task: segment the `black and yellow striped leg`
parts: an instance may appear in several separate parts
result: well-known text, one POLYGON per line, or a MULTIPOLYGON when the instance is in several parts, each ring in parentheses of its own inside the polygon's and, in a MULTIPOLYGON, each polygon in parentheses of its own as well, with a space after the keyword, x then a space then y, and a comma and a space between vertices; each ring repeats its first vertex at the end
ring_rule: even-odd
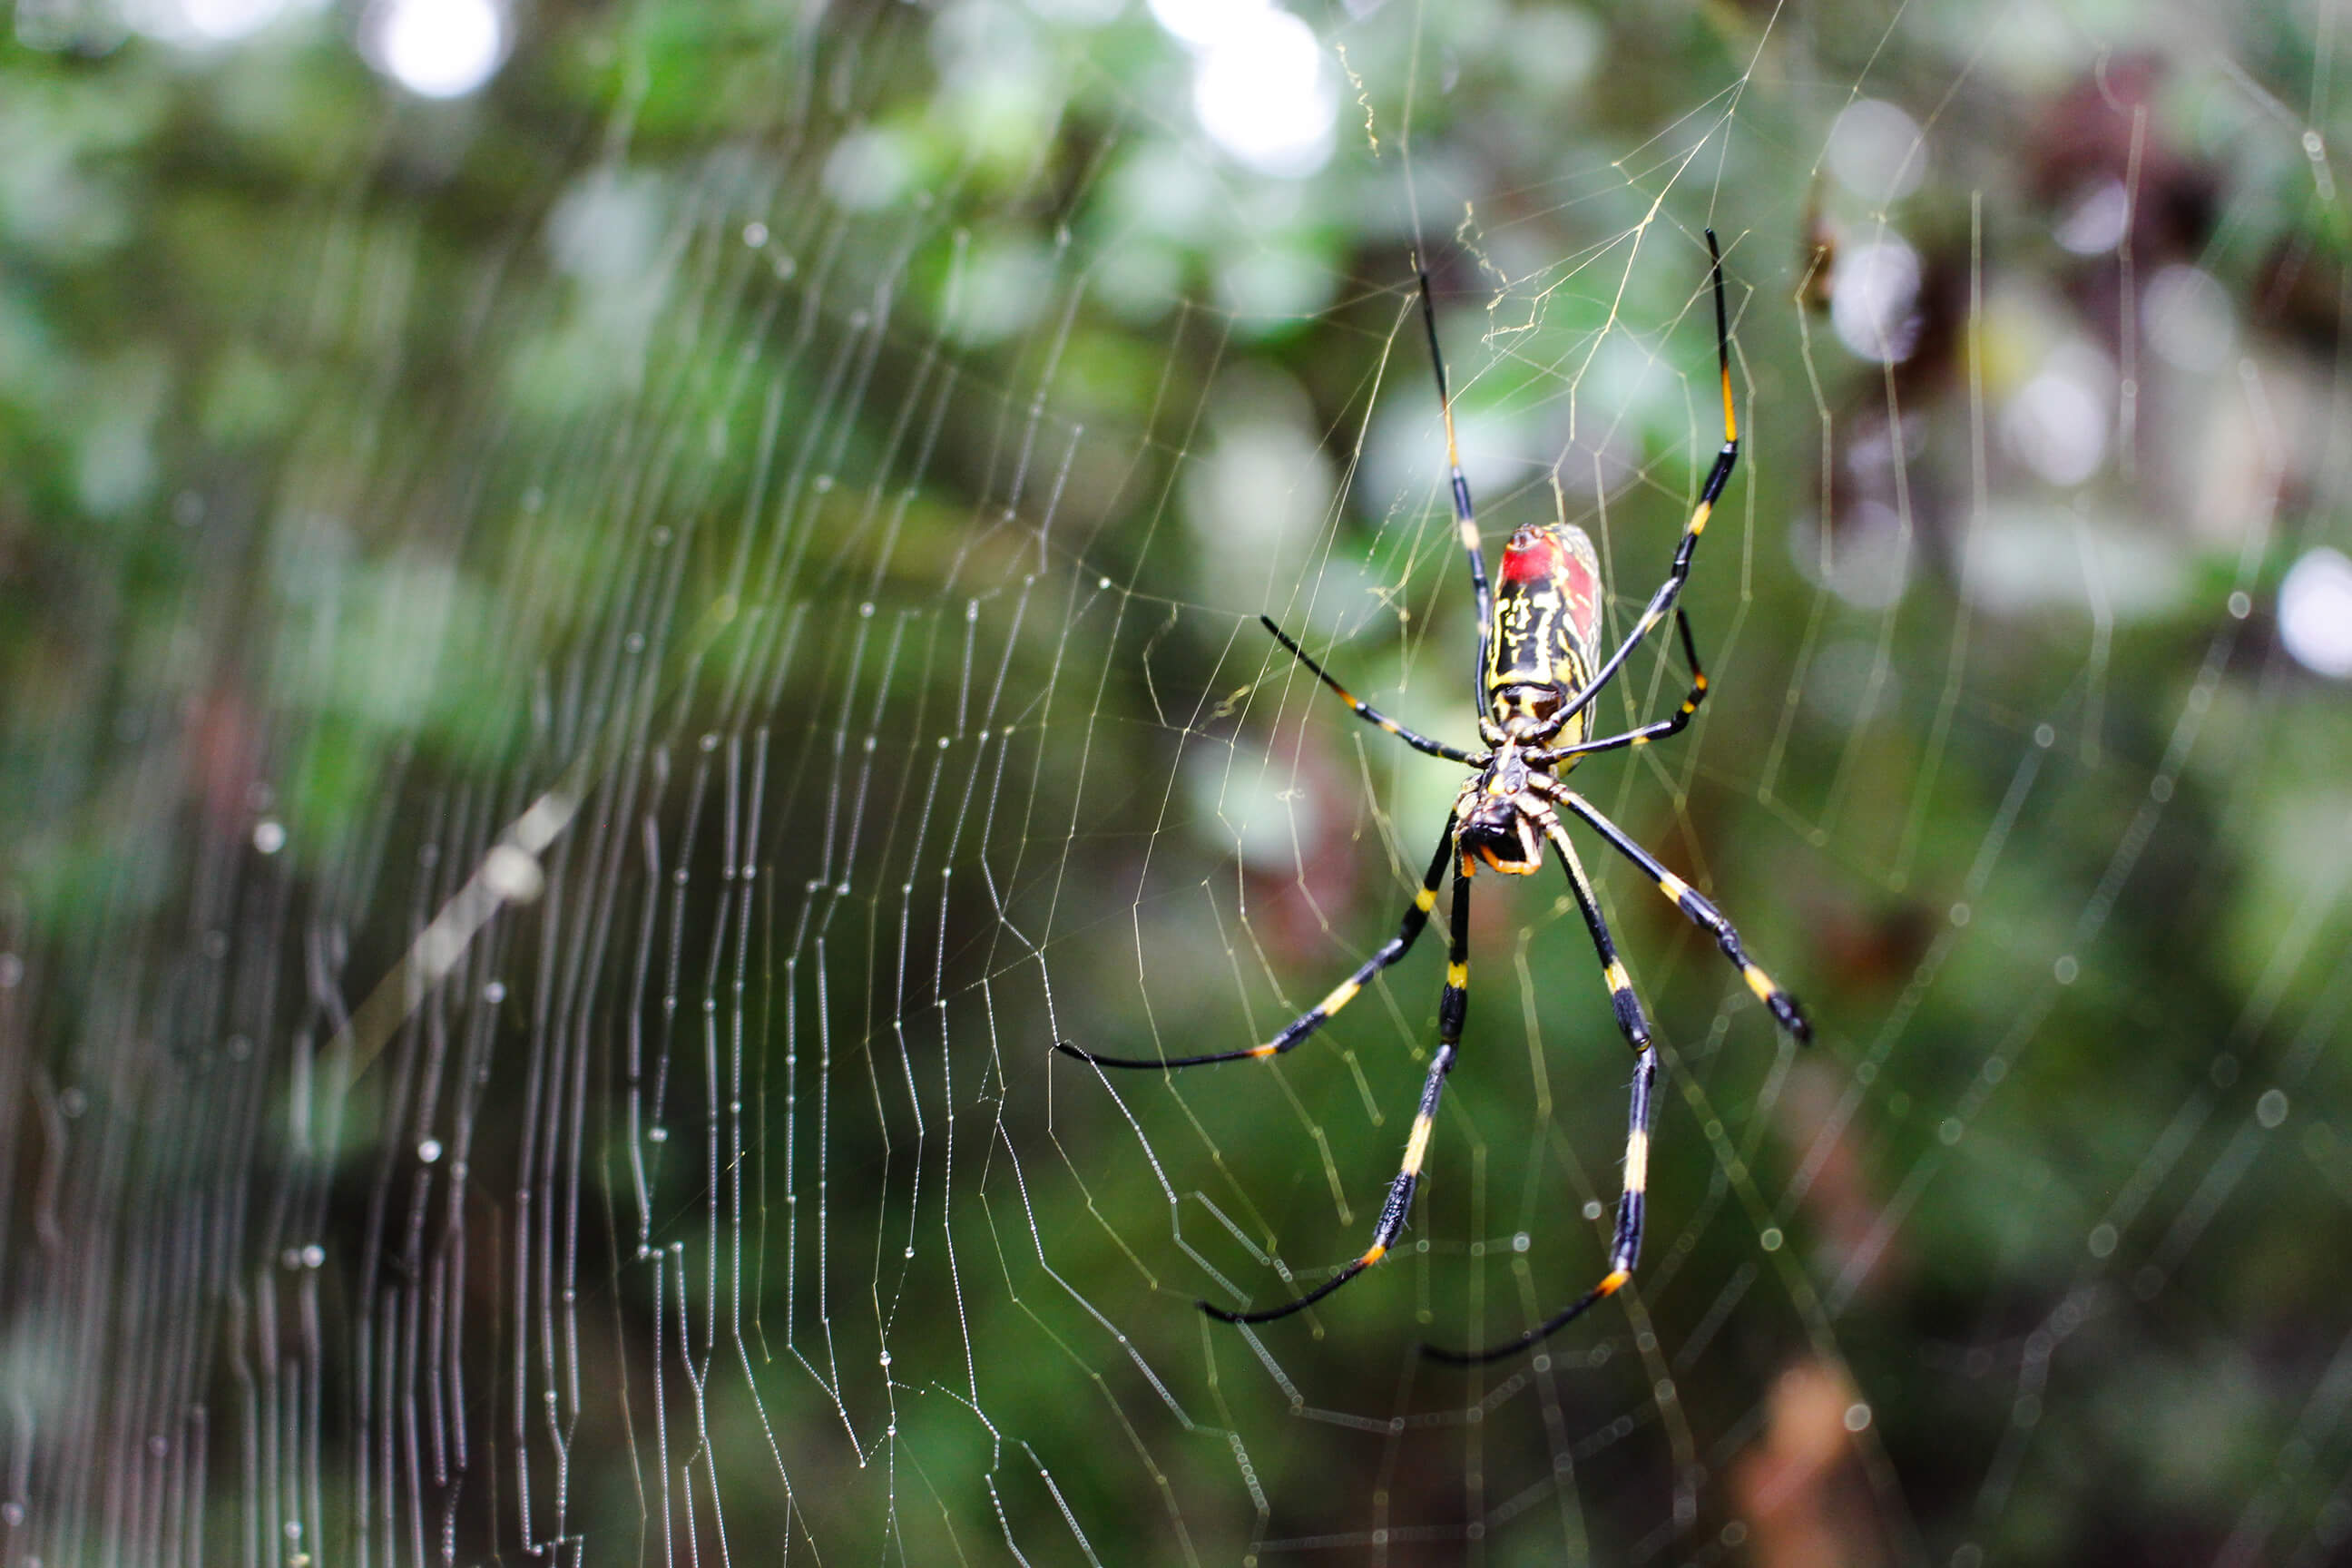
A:
POLYGON ((1564 1310, 1519 1338, 1476 1352, 1454 1352, 1424 1343, 1423 1352, 1433 1359, 1454 1364, 1474 1364, 1511 1355, 1550 1335, 1625 1285, 1638 1260, 1643 1234, 1649 1140, 1657 1062, 1647 1022, 1586 874, 1566 832, 1555 816, 1544 810, 1545 832, 1556 849, 1590 931, 1609 986, 1618 1026, 1636 1055, 1622 1184, 1610 1254, 1610 1269, 1596 1286, 1564 1310))
POLYGON ((1469 879, 1457 868, 1453 900, 1451 941, 1445 983, 1440 1000, 1438 1046, 1429 1069, 1401 1165, 1381 1210, 1371 1244, 1363 1254, 1314 1290, 1276 1308, 1239 1313, 1201 1302, 1202 1310, 1223 1321, 1257 1324, 1288 1316, 1321 1300, 1383 1258, 1400 1236, 1409 1216, 1446 1079, 1454 1063, 1466 1011, 1468 984, 1467 954, 1469 879))
POLYGON ((1271 1058, 1299 1045, 1354 998, 1377 973, 1404 957, 1424 928, 1453 854, 1454 817, 1450 814, 1421 887, 1401 921, 1396 933, 1313 1008, 1297 1017, 1265 1044, 1236 1050, 1171 1058, 1122 1058, 1094 1054, 1066 1041, 1056 1042, 1055 1049, 1089 1064, 1114 1068, 1171 1069, 1236 1060, 1271 1058))
POLYGON ((1485 679, 1488 655, 1487 642, 1493 617, 1492 592, 1484 560, 1470 492, 1461 463, 1451 407, 1448 380, 1438 337, 1430 282, 1426 268, 1417 268, 1423 320, 1439 395, 1447 446, 1450 488, 1459 542, 1466 555, 1475 600, 1476 622, 1479 631, 1476 663, 1474 667, 1474 689, 1483 711, 1486 704, 1485 679))
POLYGON ((1396 722, 1354 696, 1303 649, 1269 617, 1261 614, 1261 624, 1291 653, 1361 718, 1425 753, 1473 766, 1484 766, 1489 759, 1485 754, 1474 754, 1423 736, 1396 722))
POLYGON ((1676 733, 1687 726, 1706 696, 1707 679, 1696 654, 1685 615, 1678 607, 1675 613, 1681 642, 1692 672, 1692 684, 1679 710, 1667 719, 1646 724, 1622 734, 1529 753, 1529 762, 1550 765, 1571 757, 1643 745, 1676 733))
POLYGON ((1457 1365, 1477 1364, 1508 1357, 1538 1343, 1624 1287, 1638 1261, 1643 1235, 1652 1110, 1657 1074, 1657 1056, 1654 1047, 1645 1043, 1639 1049, 1632 1089, 1622 1192, 1611 1248, 1610 1268, 1601 1280, 1572 1304, 1537 1327, 1510 1341, 1474 1352, 1456 1352, 1424 1343, 1422 1350, 1429 1359, 1457 1365))
POLYGON ((1625 968, 1615 949, 1614 942, 1585 871, 1562 825, 1546 810, 1546 831, 1559 857, 1593 942, 1610 992, 1617 1024, 1628 1043, 1638 1054, 1650 1044, 1650 1027, 1625 968))
POLYGON ((1651 853, 1576 793, 1563 789, 1555 796, 1653 879, 1654 883, 1694 923, 1712 934, 1724 955, 1738 968, 1749 989, 1766 1005, 1778 1023, 1799 1041, 1810 1041, 1812 1030, 1795 998, 1779 988, 1766 973, 1749 959, 1734 927, 1711 902, 1668 869, 1651 853))
POLYGON ((1726 440, 1703 487, 1701 497, 1683 532, 1666 578, 1622 643, 1594 672, 1570 706, 1551 717, 1562 724, 1587 709, 1647 636, 1665 617, 1688 578, 1696 544, 1736 465, 1738 443, 1736 420, 1730 392, 1727 316, 1721 262, 1715 234, 1711 228, 1706 232, 1712 263, 1713 291, 1717 330, 1719 379, 1726 440))

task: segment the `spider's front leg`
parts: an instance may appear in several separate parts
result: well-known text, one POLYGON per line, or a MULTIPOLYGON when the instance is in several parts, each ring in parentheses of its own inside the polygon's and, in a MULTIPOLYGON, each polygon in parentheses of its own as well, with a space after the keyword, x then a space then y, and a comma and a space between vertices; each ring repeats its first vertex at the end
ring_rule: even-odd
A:
POLYGON ((1097 1067, 1136 1069, 1171 1069, 1244 1059, 1266 1059, 1283 1054, 1301 1044, 1350 1002, 1378 973, 1403 958, 1425 927, 1454 850, 1455 817, 1450 814, 1421 886, 1394 934, 1340 984, 1264 1044, 1241 1049, 1172 1058, 1130 1058, 1102 1056, 1065 1041, 1055 1042, 1055 1050, 1097 1067))
POLYGON ((1710 254, 1725 439, 1676 547, 1667 576, 1622 643, 1591 674, 1562 716, 1564 720, 1588 709, 1651 631, 1665 618, 1688 579, 1696 549, 1738 461, 1738 439, 1737 420, 1731 396, 1727 314, 1721 259, 1713 229, 1705 232, 1710 254))
POLYGON ((1270 618, 1261 614, 1261 622, 1292 656, 1351 708, 1355 714, 1424 753, 1472 766, 1485 767, 1487 758, 1482 754, 1474 754, 1426 737, 1404 726, 1354 696, 1270 618))

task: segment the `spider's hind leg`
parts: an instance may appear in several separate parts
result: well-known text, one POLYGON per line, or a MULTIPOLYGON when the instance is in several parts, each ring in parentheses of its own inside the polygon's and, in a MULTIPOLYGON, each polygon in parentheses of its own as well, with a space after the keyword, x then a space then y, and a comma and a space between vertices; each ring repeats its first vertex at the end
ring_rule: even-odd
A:
POLYGON ((1439 1007, 1439 1044, 1428 1071, 1400 1170, 1393 1179, 1368 1249, 1321 1286, 1280 1306, 1255 1311, 1234 1311, 1201 1302, 1202 1310, 1223 1321, 1255 1324, 1287 1317, 1322 1300, 1382 1258, 1395 1243, 1409 1218, 1446 1079, 1454 1064, 1466 1011, 1468 989, 1467 941, 1470 883, 1467 873, 1456 868, 1448 966, 1439 1007))
POLYGON ((1609 1269, 1601 1280, 1570 1306, 1519 1337, 1476 1352, 1456 1352, 1424 1344, 1423 1352, 1432 1359, 1454 1364, 1474 1364, 1507 1357, 1540 1342, 1623 1287, 1638 1262, 1644 1233, 1648 1160, 1658 1059, 1646 1020, 1583 869, 1562 825, 1547 808, 1541 814, 1547 835, 1558 851, 1592 937, 1609 985, 1619 1027, 1637 1055, 1631 1093, 1621 1194, 1611 1245, 1609 1269))
POLYGON ((1428 1359, 1456 1365, 1478 1364, 1511 1356, 1544 1340, 1627 1285, 1638 1260, 1643 1232, 1652 1106, 1657 1073, 1657 1055, 1654 1047, 1646 1044, 1640 1048, 1632 1090, 1622 1187, 1611 1251, 1611 1267, 1601 1279, 1572 1304, 1538 1326, 1511 1340, 1476 1351, 1460 1352, 1423 1342, 1423 1352, 1428 1359))

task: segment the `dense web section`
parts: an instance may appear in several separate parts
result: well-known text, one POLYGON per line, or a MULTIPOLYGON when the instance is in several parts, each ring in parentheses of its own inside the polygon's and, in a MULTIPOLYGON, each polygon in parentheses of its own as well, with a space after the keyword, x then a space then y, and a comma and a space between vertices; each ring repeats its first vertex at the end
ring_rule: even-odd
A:
MULTIPOLYGON (((2340 1051, 2352 995, 2344 363, 2337 33, 2325 14, 2080 22, 2047 9, 1719 7, 1641 26, 1570 9, 1301 8, 1321 118, 1249 129, 1193 9, 963 3, 809 11, 743 49, 648 4, 579 49, 609 76, 522 193, 434 139, 453 108, 382 103, 368 166, 306 175, 253 263, 276 306, 256 339, 296 392, 239 467, 153 436, 162 477, 121 502, 171 587, 152 626, 100 628, 9 725, 13 837, 0 971, 2 1559, 37 1563, 1614 1561, 1982 1563, 2082 1551, 2214 1563, 2332 1561, 2352 1532, 2352 1321, 2337 1232, 2352 1206, 2340 1051), (1423 1359, 1539 1324, 1606 1269, 1631 1064, 1566 879, 1475 879, 1468 1024, 1409 1226, 1378 1268, 1281 1323, 1211 1321, 1311 1290, 1364 1249, 1433 1050, 1451 914, 1297 1052, 1171 1074, 1104 1070, 1053 1052, 1193 1056, 1269 1041, 1395 931, 1464 773, 1360 722, 1258 626, 1268 615, 1353 690, 1427 735, 1475 746, 1474 621, 1413 279, 1427 266, 1485 542, 1562 517, 1594 539, 1612 647, 1660 583, 1721 437, 1704 228, 1723 236, 1743 454, 1684 595, 1710 698, 1680 736, 1583 766, 1571 782, 1724 911, 1820 1031, 1796 1046, 1700 931, 1597 837, 1578 840, 1663 1053, 1644 1254, 1630 1287, 1525 1356, 1471 1370, 1423 1359), (451 239, 430 183, 503 193, 487 238, 451 239)), ((1601 733, 1669 715, 1690 673, 1663 630, 1594 706, 1601 733)), ((75 7, 19 6, 28 43, 73 44, 75 7)), ((89 68, 135 75, 182 45, 147 40, 89 68)))

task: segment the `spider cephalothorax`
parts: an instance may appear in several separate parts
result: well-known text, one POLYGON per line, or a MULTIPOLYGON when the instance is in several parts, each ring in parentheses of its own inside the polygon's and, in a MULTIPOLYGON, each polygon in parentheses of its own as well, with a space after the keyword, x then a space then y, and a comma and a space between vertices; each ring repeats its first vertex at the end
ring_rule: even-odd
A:
POLYGON ((1811 1031, 1796 1003, 1747 957, 1737 932, 1716 907, 1561 781, 1582 755, 1644 745, 1677 732, 1689 722, 1707 691, 1685 617, 1675 606, 1699 538, 1736 462, 1738 441, 1730 395, 1727 316, 1721 266, 1708 231, 1725 437, 1663 583, 1622 644, 1596 663, 1601 621, 1600 565, 1589 538, 1565 521, 1517 530, 1503 553, 1500 592, 1491 592, 1458 453, 1426 274, 1420 279, 1423 319, 1436 368, 1458 534, 1468 561, 1480 626, 1479 732, 1487 750, 1473 753, 1413 732, 1352 696, 1266 616, 1260 619, 1283 646, 1364 719, 1421 751, 1475 769, 1458 795, 1419 890, 1393 936, 1320 1002, 1261 1046, 1202 1055, 1157 1059, 1102 1057, 1061 1041, 1056 1048, 1100 1067, 1168 1068, 1277 1056, 1299 1045, 1409 950, 1427 923, 1451 861, 1454 874, 1448 966, 1438 1008, 1438 1041, 1401 1163, 1367 1250, 1316 1288, 1277 1307, 1242 1312, 1201 1303, 1211 1315, 1232 1322, 1265 1322, 1311 1306, 1381 1259, 1404 1228, 1467 1012, 1469 881, 1479 865, 1513 876, 1539 870, 1547 843, 1558 854, 1601 963, 1618 1027, 1636 1054, 1621 1195, 1605 1276, 1577 1301, 1517 1338, 1473 1354, 1431 1351, 1440 1360, 1474 1363, 1512 1353, 1551 1333, 1626 1284, 1642 1248, 1653 1091, 1658 1065, 1645 1016, 1559 814, 1564 808, 1643 871, 1687 919, 1706 931, 1782 1027, 1802 1040, 1811 1031), (1601 739, 1587 739, 1591 701, 1672 610, 1693 684, 1674 715, 1601 739))
POLYGON ((1504 874, 1523 875, 1538 871, 1543 864, 1544 833, 1540 819, 1528 809, 1542 805, 1529 795, 1530 767, 1519 744, 1507 740, 1486 767, 1467 782, 1456 800, 1454 810, 1460 875, 1471 876, 1480 862, 1504 874))

